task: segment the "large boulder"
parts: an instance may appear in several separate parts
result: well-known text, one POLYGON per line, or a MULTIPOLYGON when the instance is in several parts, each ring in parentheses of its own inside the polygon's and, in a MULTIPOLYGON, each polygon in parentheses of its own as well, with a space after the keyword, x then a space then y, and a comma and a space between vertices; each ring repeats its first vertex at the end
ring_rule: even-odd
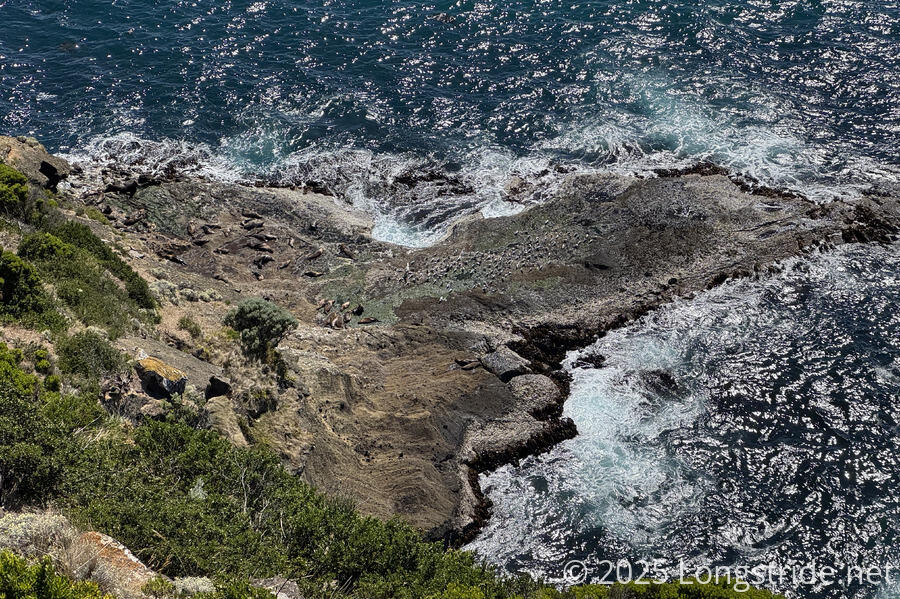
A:
POLYGON ((48 189, 55 189, 58 183, 72 172, 72 167, 63 159, 49 154, 44 147, 35 138, 20 136, 15 138, 6 136, 0 136, 0 161, 23 173, 32 183, 48 189))
POLYGON ((241 429, 239 419, 232 406, 231 400, 224 396, 210 398, 204 406, 202 411, 203 419, 207 427, 217 432, 237 447, 245 447, 249 445, 241 429))
POLYGON ((208 399, 216 397, 229 395, 232 391, 232 384, 226 379, 216 375, 209 377, 209 381, 205 390, 205 398, 208 399))
POLYGON ((520 409, 533 414, 541 414, 558 406, 562 399, 562 395, 557 385, 548 376, 533 374, 513 377, 508 384, 510 390, 519 403, 520 409))
POLYGON ((148 393, 169 397, 184 393, 187 381, 187 377, 184 372, 167 364, 155 357, 146 357, 136 362, 135 369, 148 393))
POLYGON ((506 346, 501 346, 497 350, 482 357, 481 361, 484 367, 489 371, 499 377, 502 381, 507 382, 514 377, 520 375, 530 373, 529 362, 524 358, 513 351, 506 346))

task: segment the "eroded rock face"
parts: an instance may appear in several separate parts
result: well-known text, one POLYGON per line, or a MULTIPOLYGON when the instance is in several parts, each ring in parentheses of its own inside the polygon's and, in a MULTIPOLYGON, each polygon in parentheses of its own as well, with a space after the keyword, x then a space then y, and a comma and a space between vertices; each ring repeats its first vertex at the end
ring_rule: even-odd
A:
POLYGON ((55 190, 58 183, 72 172, 72 167, 63 159, 49 154, 44 147, 36 139, 22 136, 16 138, 5 136, 0 136, 0 161, 9 165, 23 173, 31 182, 42 187, 55 190))
POLYGON ((249 444, 241 429, 238 417, 231 404, 231 400, 223 396, 217 396, 210 399, 203 407, 201 415, 208 428, 216 431, 236 446, 246 448, 249 444))
POLYGON ((167 397, 184 393, 187 382, 187 375, 182 371, 167 364, 155 357, 147 357, 135 362, 135 369, 142 382, 149 393, 163 395, 167 397))
POLYGON ((522 410, 533 414, 541 414, 562 402, 562 395, 557 385, 548 376, 532 374, 513 377, 508 384, 513 396, 517 399, 522 410))

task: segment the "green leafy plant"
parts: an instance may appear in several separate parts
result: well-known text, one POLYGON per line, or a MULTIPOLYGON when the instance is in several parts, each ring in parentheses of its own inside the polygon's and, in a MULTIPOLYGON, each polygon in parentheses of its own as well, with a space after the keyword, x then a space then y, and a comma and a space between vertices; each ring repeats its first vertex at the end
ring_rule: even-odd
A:
POLYGON ((269 350, 273 349, 288 333, 298 325, 298 321, 286 310, 270 302, 259 298, 251 298, 240 303, 237 307, 232 309, 225 317, 224 324, 239 332, 242 350, 249 357, 260 360, 265 360, 269 350))
POLYGON ((39 275, 32 265, 14 254, 0 250, 0 315, 22 322, 27 325, 58 330, 65 326, 65 321, 55 308, 52 301, 44 291, 39 275))
POLYGON ((146 281, 142 278, 119 256, 105 243, 92 232, 89 227, 81 223, 69 221, 52 229, 52 233, 60 239, 89 253, 105 268, 116 277, 122 281, 130 298, 136 302, 139 307, 147 309, 155 309, 156 303, 146 281))
POLYGON ((44 232, 37 232, 23 237, 18 250, 19 257, 32 262, 42 277, 54 284, 57 297, 74 312, 78 319, 86 324, 102 326, 114 335, 120 334, 130 319, 147 317, 136 303, 107 273, 104 265, 91 253, 67 242, 52 234, 44 232))
POLYGON ((35 563, 31 563, 7 550, 2 550, 0 554, 0 597, 7 599, 114 599, 110 596, 102 593, 95 583, 82 581, 76 582, 57 574, 49 558, 45 558, 35 563))
POLYGON ((59 367, 64 373, 77 375, 89 380, 97 380, 124 370, 125 366, 125 360, 121 353, 115 348, 100 334, 90 331, 82 331, 60 341, 57 346, 57 350, 59 357, 59 367))
POLYGON ((5 164, 0 164, 0 210, 5 214, 16 218, 20 218, 26 216, 26 206, 28 191, 27 185, 29 180, 21 173, 5 164))
POLYGON ((178 328, 187 332, 194 339, 201 337, 202 333, 201 327, 194 319, 186 315, 180 318, 178 322, 178 328))
POLYGON ((165 578, 161 576, 157 576, 146 583, 142 586, 141 591, 146 596, 156 599, 174 598, 176 595, 176 589, 175 585, 165 578))

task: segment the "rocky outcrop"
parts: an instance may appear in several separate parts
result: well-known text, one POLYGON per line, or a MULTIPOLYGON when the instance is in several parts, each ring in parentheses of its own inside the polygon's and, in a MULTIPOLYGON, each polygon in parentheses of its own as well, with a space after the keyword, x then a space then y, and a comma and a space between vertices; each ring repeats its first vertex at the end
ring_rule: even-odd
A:
POLYGON ((49 556, 64 574, 77 580, 87 579, 97 583, 102 589, 121 599, 143 599, 142 587, 157 575, 132 554, 125 546, 107 535, 92 531, 82 532, 72 525, 66 517, 53 513, 12 513, 3 513, 0 519, 0 548, 7 549, 24 556, 34 558, 49 556))
POLYGON ((48 153, 44 147, 35 138, 22 136, 16 137, 0 136, 0 162, 5 163, 20 171, 34 184, 47 189, 55 190, 58 184, 72 172, 71 166, 64 160, 48 153))
MULTIPOLYGON (((478 473, 543 449, 575 434, 574 424, 560 416, 568 384, 560 370, 567 351, 591 344, 596 337, 678 297, 687 297, 735 277, 764 276, 779 260, 846 242, 893 240, 900 225, 897 190, 877 190, 853 200, 818 205, 798 196, 763 192, 733 183, 719 168, 643 179, 606 174, 572 174, 544 203, 510 217, 463 219, 435 246, 415 250, 373 240, 371 219, 331 197, 298 189, 270 189, 183 179, 109 191, 103 198, 114 226, 136 253, 130 259, 161 290, 163 327, 185 312, 205 321, 205 330, 219 330, 228 304, 256 295, 289 309, 301 324, 278 348, 282 380, 267 387, 274 395, 253 395, 264 375, 243 374, 229 355, 205 355, 201 342, 184 341, 167 355, 148 338, 122 341, 132 347, 140 345, 185 372, 195 387, 205 389, 211 376, 227 377, 234 391, 214 390, 206 407, 209 423, 239 446, 248 443, 244 430, 274 446, 289 469, 326 492, 353 497, 362 511, 381 516, 399 515, 438 538, 458 541, 473 533, 489 512, 478 488, 478 473), (222 300, 192 302, 184 289, 210 290, 222 300)), ((89 188, 114 183, 72 174, 85 202, 97 202, 89 188)), ((506 192, 515 195, 523 184, 515 180, 506 192)), ((422 183, 412 177, 404 185, 413 190, 422 183)), ((119 185, 135 177, 117 173, 119 185)))
POLYGON ((249 445, 246 438, 241 429, 239 419, 228 398, 223 396, 211 397, 203 407, 201 421, 209 428, 217 432, 236 446, 245 448, 249 445))
POLYGON ((514 377, 520 375, 530 372, 528 361, 517 354, 506 346, 501 346, 498 350, 482 356, 481 361, 484 367, 489 371, 499 377, 502 381, 507 382, 514 377))

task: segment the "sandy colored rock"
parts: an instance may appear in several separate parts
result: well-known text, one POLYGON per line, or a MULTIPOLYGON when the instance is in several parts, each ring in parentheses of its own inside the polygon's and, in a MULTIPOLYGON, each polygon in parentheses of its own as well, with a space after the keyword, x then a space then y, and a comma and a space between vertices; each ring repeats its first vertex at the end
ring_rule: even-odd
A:
POLYGON ((531 413, 540 413, 557 404, 562 400, 562 395, 557 385, 548 376, 531 374, 527 375, 516 376, 509 381, 508 385, 513 395, 520 403, 521 410, 531 413))
POLYGON ((203 407, 202 413, 206 421, 209 428, 216 431, 236 446, 241 447, 246 447, 249 445, 246 438, 241 430, 238 417, 231 404, 231 400, 224 396, 212 397, 203 407))
POLYGON ((142 382, 150 393, 157 393, 169 397, 183 393, 187 383, 187 374, 155 357, 147 357, 136 361, 135 369, 142 382))
POLYGON ((58 183, 71 173, 72 167, 63 159, 49 154, 44 147, 35 138, 23 137, 16 138, 5 136, 0 136, 0 161, 9 165, 23 173, 31 182, 44 188, 55 189, 58 183))

